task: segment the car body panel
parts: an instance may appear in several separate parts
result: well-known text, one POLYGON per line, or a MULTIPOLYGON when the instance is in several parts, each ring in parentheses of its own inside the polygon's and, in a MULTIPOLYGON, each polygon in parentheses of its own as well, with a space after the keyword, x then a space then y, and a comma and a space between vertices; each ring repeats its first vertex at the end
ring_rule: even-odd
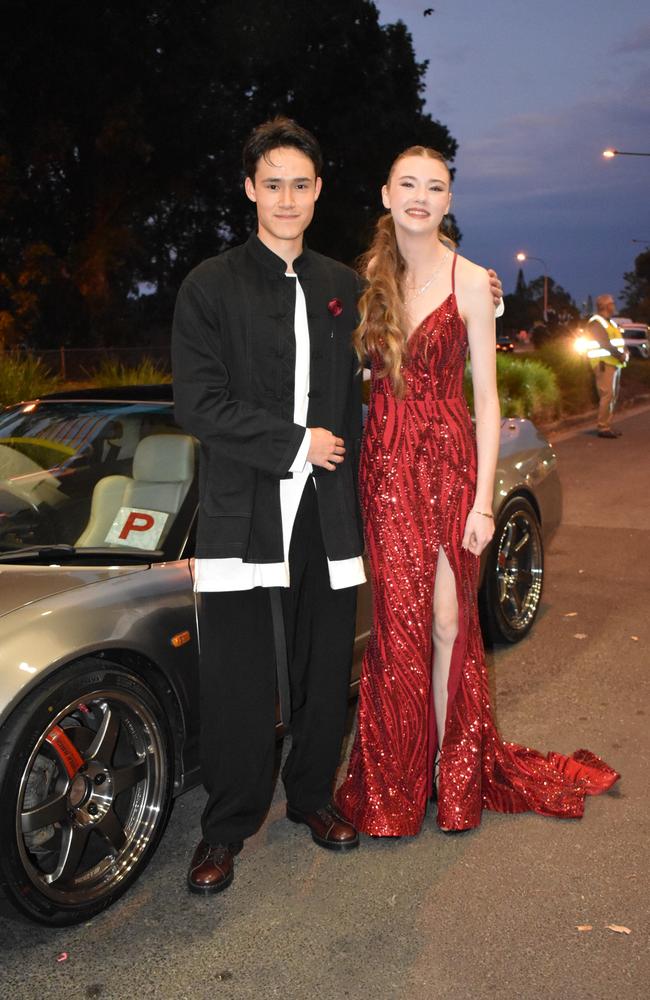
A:
POLYGON ((38 566, 0 564, 0 618, 24 606, 76 589, 141 570, 148 566, 82 568, 75 566, 38 566))
MULTIPOLYGON (((544 540, 548 542, 560 524, 562 513, 562 493, 557 467, 557 457, 551 445, 530 420, 523 418, 507 418, 502 420, 499 452, 495 477, 493 508, 496 520, 500 510, 510 497, 521 495, 529 498, 538 512, 544 540)), ((481 567, 481 580, 486 560, 484 555, 481 567)))
MULTIPOLYGON (((173 735, 182 748, 182 773, 186 769, 185 756, 190 755, 189 769, 194 769, 198 728, 198 643, 194 599, 189 560, 172 563, 154 564, 144 572, 129 571, 98 580, 96 569, 78 570, 80 578, 87 574, 88 585, 76 587, 73 598, 64 590, 38 602, 30 601, 2 619, 0 649, 0 726, 18 706, 27 693, 56 671, 79 659, 100 656, 119 662, 125 655, 137 658, 140 672, 145 676, 153 669, 173 693, 183 727, 173 735), (177 647, 171 645, 172 636, 188 632, 190 639, 177 647)), ((4 567, 8 584, 12 575, 23 580, 40 575, 35 567, 4 567)), ((56 568, 49 571, 56 579, 56 568)))

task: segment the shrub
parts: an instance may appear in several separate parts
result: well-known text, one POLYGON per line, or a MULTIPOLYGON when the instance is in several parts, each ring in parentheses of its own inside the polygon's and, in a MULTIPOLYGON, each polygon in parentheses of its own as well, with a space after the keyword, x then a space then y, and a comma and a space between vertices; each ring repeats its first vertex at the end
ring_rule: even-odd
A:
POLYGON ((638 392, 645 392, 650 391, 650 361, 646 359, 642 359, 637 357, 633 357, 622 374, 622 385, 633 384, 638 392))
MULTIPOLYGON (((552 419, 557 411, 559 392, 554 373, 550 368, 536 360, 518 358, 511 355, 499 354, 496 359, 497 365, 497 387, 502 417, 527 417, 538 421, 552 419)), ((473 391, 470 364, 465 372, 465 390, 469 405, 473 410, 473 391)))
POLYGON ((0 405, 8 405, 43 395, 53 391, 59 386, 60 380, 58 376, 52 373, 40 359, 28 354, 22 354, 16 350, 0 356, 0 405))
POLYGON ((87 373, 95 386, 108 388, 120 386, 133 385, 161 384, 171 382, 171 375, 161 364, 154 361, 150 358, 145 358, 137 365, 130 367, 113 357, 108 357, 103 361, 98 369, 87 373))
POLYGON ((560 399, 560 413, 566 415, 584 412, 593 406, 597 400, 591 368, 587 360, 576 352, 570 339, 564 339, 554 342, 549 342, 536 351, 535 357, 554 372, 558 384, 560 399))

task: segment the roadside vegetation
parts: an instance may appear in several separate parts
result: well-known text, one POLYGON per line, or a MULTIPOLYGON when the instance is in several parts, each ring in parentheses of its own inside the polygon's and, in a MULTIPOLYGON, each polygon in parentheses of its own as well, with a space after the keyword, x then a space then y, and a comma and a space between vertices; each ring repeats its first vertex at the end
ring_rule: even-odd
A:
MULTIPOLYGON (((592 373, 587 361, 576 353, 569 340, 555 340, 544 345, 529 355, 497 354, 497 383, 502 417, 527 417, 542 425, 563 417, 583 413, 595 407, 597 400, 592 373)), ((40 359, 10 351, 0 362, 0 405, 4 406, 72 386, 50 371, 40 359)), ((105 388, 133 385, 148 385, 170 383, 171 375, 165 365, 146 357, 132 367, 108 355, 97 369, 88 369, 83 385, 105 388)), ((650 361, 633 358, 623 373, 621 395, 623 399, 650 392, 650 361)), ((465 371, 464 389, 469 406, 473 411, 473 396, 470 364, 465 371)), ((369 382, 364 382, 364 400, 368 402, 369 382)))
MULTIPOLYGON (((567 417, 587 413, 597 405, 597 395, 591 368, 587 360, 576 353, 570 340, 564 339, 546 343, 529 356, 513 355, 497 355, 497 381, 502 416, 507 417, 527 417, 542 425, 567 417)), ((650 393, 650 361, 633 357, 622 374, 620 396, 622 401, 650 393)), ((468 364, 465 376, 465 391, 470 407, 473 406, 471 372, 468 364)))
POLYGON ((162 384, 171 382, 171 375, 165 367, 149 358, 143 358, 139 364, 132 366, 128 366, 114 358, 108 357, 102 363, 98 369, 88 372, 88 378, 94 386, 107 388, 121 386, 162 384))
POLYGON ((650 361, 636 357, 630 361, 622 376, 621 392, 624 398, 631 395, 650 394, 650 361))
MULTIPOLYGON (((0 406, 7 406, 23 400, 33 399, 58 390, 71 387, 71 383, 52 372, 41 359, 22 352, 15 351, 0 354, 0 406)), ((163 365, 145 356, 139 364, 130 366, 108 356, 98 368, 87 370, 83 385, 106 388, 131 385, 146 385, 167 383, 171 381, 171 375, 163 365)))
MULTIPOLYGON (((498 354, 496 359, 497 365, 497 386, 502 417, 527 417, 540 422, 549 421, 555 417, 559 403, 559 390, 553 371, 535 358, 522 358, 511 355, 498 354)), ((473 390, 471 376, 471 365, 468 364, 465 374, 465 392, 469 407, 473 410, 473 390)))
POLYGON ((3 406, 29 399, 54 391, 60 387, 60 380, 58 376, 52 373, 40 359, 16 352, 8 352, 3 354, 0 363, 0 405, 3 406))
POLYGON ((593 376, 589 362, 575 351, 571 339, 563 338, 548 342, 534 352, 536 360, 553 372, 558 389, 558 405, 554 417, 568 416, 584 412, 596 405, 597 399, 593 376))

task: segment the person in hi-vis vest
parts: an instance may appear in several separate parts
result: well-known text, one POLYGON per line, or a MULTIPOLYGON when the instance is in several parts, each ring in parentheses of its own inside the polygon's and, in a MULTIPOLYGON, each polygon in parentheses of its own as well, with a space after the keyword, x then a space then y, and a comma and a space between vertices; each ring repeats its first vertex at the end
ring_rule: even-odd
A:
POLYGON ((598 296, 596 303, 597 312, 590 318, 588 329, 591 336, 587 353, 594 375, 599 398, 597 424, 598 436, 613 439, 619 437, 621 432, 613 429, 611 425, 612 417, 618 394, 621 372, 628 360, 629 354, 625 346, 622 330, 612 319, 616 309, 613 297, 608 294, 598 296))

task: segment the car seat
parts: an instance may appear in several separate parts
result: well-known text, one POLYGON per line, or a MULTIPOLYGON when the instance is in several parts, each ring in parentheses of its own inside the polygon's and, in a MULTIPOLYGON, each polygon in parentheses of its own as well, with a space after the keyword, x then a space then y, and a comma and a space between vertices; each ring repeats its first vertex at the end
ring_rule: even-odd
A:
POLYGON ((101 478, 94 487, 88 524, 76 542, 77 546, 98 546, 106 544, 106 537, 120 509, 126 507, 177 514, 193 480, 195 444, 191 436, 179 434, 154 434, 140 441, 134 453, 132 476, 114 475, 101 478))

